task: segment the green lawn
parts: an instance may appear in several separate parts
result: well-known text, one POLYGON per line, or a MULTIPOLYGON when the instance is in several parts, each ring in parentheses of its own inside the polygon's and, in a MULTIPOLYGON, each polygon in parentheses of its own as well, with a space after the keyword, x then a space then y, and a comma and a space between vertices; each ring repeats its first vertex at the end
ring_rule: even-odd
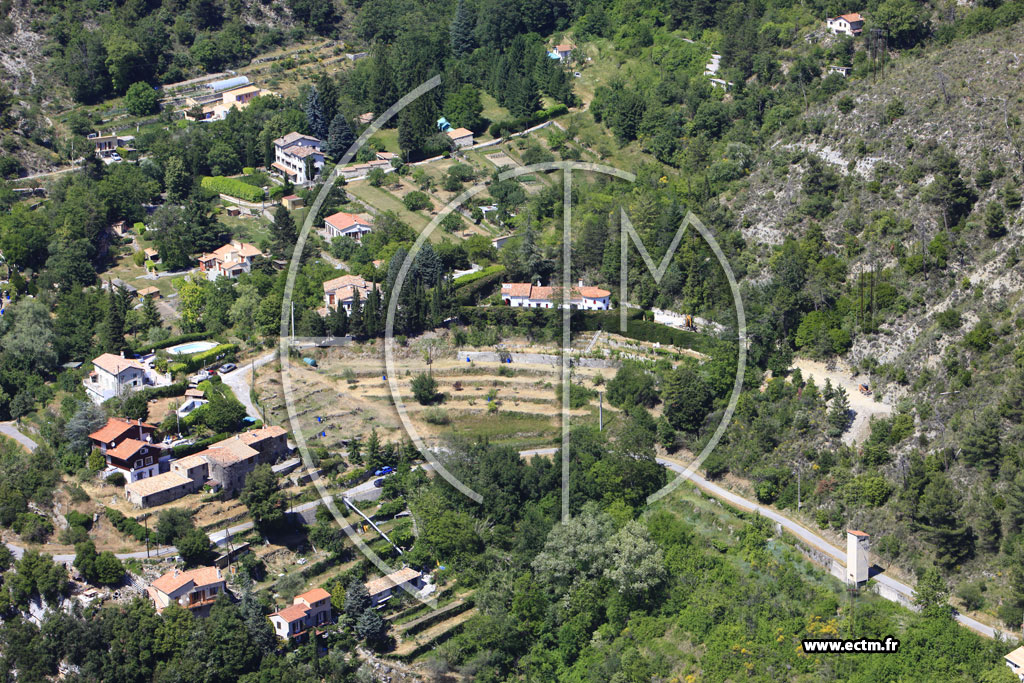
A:
MULTIPOLYGON (((373 187, 363 180, 356 183, 346 186, 346 190, 356 199, 381 211, 393 211, 417 233, 423 232, 431 219, 420 212, 414 212, 407 210, 401 200, 382 188, 373 187)), ((429 237, 432 242, 440 242, 443 235, 441 230, 437 230, 429 237)))

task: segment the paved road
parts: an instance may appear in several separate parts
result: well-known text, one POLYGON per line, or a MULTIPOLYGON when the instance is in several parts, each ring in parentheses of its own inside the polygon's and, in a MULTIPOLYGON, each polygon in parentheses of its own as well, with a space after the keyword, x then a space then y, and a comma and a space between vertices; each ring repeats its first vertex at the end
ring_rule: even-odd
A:
POLYGON ((276 351, 271 351, 229 373, 222 375, 222 381, 229 386, 237 398, 245 407, 248 415, 256 419, 261 419, 261 415, 251 399, 250 392, 250 380, 252 376, 253 368, 258 368, 271 362, 276 358, 276 351))
POLYGON ((38 444, 24 433, 20 431, 17 424, 9 421, 10 422, 0 422, 0 433, 13 439, 19 443, 29 451, 31 452, 35 450, 38 444))
MULTIPOLYGON (((756 513, 775 522, 807 545, 845 564, 846 560, 846 553, 818 534, 772 509, 764 507, 720 486, 693 471, 689 478, 699 489, 736 508, 746 511, 756 513)), ((873 575, 872 580, 900 594, 907 602, 912 602, 915 594, 913 588, 883 573, 873 575)), ((995 629, 963 614, 955 613, 955 618, 959 623, 980 634, 990 638, 996 638, 997 634, 995 629)), ((557 452, 558 448, 542 448, 520 451, 521 457, 550 456, 557 452)), ((674 461, 658 458, 657 461, 677 474, 683 473, 686 469, 685 465, 674 461)), ((1012 633, 1000 632, 1001 640, 1016 641, 1016 637, 1012 633)))

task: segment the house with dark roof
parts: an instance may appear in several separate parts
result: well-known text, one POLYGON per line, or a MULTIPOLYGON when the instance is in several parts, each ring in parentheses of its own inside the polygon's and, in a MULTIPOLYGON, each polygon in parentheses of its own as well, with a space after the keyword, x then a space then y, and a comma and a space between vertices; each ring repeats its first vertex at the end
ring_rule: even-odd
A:
POLYGON ((322 152, 322 141, 313 136, 293 132, 274 140, 275 152, 275 160, 271 165, 271 171, 288 178, 296 185, 304 185, 316 178, 319 174, 324 165, 324 156, 322 152))
POLYGON ((308 635, 310 629, 331 623, 332 617, 331 594, 323 589, 317 588, 295 596, 292 604, 267 616, 272 623, 276 635, 285 640, 304 640, 308 635))

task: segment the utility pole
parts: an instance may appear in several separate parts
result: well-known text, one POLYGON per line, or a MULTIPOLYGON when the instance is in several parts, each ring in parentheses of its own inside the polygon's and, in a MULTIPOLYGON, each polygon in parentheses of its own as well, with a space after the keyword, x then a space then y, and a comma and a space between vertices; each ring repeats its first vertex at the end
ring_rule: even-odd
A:
POLYGON ((603 392, 599 392, 599 431, 603 431, 603 392))
POLYGON ((144 520, 145 521, 146 531, 147 553, 147 560, 150 556, 150 539, 148 525, 148 520, 149 516, 148 513, 144 520))

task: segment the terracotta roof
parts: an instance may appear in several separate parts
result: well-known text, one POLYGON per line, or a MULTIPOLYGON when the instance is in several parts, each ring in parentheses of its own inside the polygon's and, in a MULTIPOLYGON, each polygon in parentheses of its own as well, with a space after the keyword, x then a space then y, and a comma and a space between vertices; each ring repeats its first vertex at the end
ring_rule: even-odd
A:
POLYGON ((115 440, 134 427, 140 426, 144 429, 155 430, 156 426, 139 421, 134 421, 116 417, 110 417, 105 425, 100 429, 89 435, 89 438, 99 442, 108 443, 115 440))
POLYGON ((191 484, 193 480, 173 470, 168 472, 145 478, 125 484, 125 493, 134 493, 141 497, 146 497, 153 494, 173 489, 187 484, 191 484))
POLYGON ((347 286, 355 287, 365 289, 370 289, 374 284, 357 275, 346 275, 323 282, 323 289, 325 293, 333 292, 347 286))
POLYGON ((304 618, 309 612, 308 608, 304 605, 297 603, 288 606, 268 616, 276 616, 288 623, 292 623, 304 618))
POLYGON ((314 140, 319 143, 321 141, 313 136, 301 134, 297 132, 291 132, 282 137, 274 140, 274 144, 278 146, 284 146, 292 144, 303 139, 309 139, 314 140))
POLYGON ((329 592, 321 588, 316 588, 298 595, 293 599, 296 601, 304 600, 306 602, 311 604, 324 599, 329 599, 331 596, 329 592))
POLYGON ((208 464, 206 458, 199 454, 194 454, 180 458, 172 462, 171 466, 186 470, 194 468, 194 467, 208 464))
POLYGON ((111 457, 126 461, 134 456, 140 450, 145 447, 155 447, 154 444, 133 438, 128 438, 123 441, 114 448, 107 451, 107 455, 111 457))
POLYGON ((506 295, 518 297, 529 297, 532 287, 531 283, 502 283, 502 295, 506 295))
POLYGON ((553 298, 554 288, 549 286, 545 287, 541 286, 534 286, 531 290, 529 298, 532 300, 552 300, 553 298))
POLYGON ((369 227, 369 221, 362 219, 359 215, 344 212, 340 212, 324 218, 325 223, 330 225, 339 231, 343 231, 357 225, 361 225, 369 227))
POLYGON ((864 20, 862 16, 858 13, 852 13, 848 14, 840 15, 841 17, 851 23, 859 22, 864 20))
POLYGON ((869 534, 866 533, 862 531, 849 529, 847 533, 860 537, 869 537, 869 534))
POLYGON ((191 583, 194 583, 196 587, 202 587, 212 585, 224 580, 218 567, 199 567, 188 571, 172 570, 152 582, 151 586, 168 595, 172 594, 191 583))
POLYGON ((246 256, 253 257, 263 254, 258 248, 251 244, 243 242, 236 242, 234 241, 215 250, 211 254, 222 259, 230 258, 232 255, 237 254, 244 257, 246 256))
POLYGON ((454 139, 460 138, 468 136, 473 137, 473 132, 465 128, 460 127, 449 131, 446 133, 449 138, 454 139))
POLYGON ((312 146, 295 146, 297 147, 290 148, 283 153, 300 158, 304 158, 311 155, 319 154, 323 155, 321 151, 312 146))
MULTIPOLYGON (((236 438, 240 440, 247 445, 258 443, 266 439, 282 436, 286 434, 286 430, 279 426, 275 425, 247 431, 236 435, 236 438)), ((220 443, 225 442, 219 442, 213 446, 215 447, 220 443)), ((230 441, 230 439, 224 441, 230 441)))
POLYGON ((585 286, 581 287, 573 287, 573 291, 579 293, 582 297, 589 298, 601 298, 610 296, 610 291, 592 286, 585 286))
POLYGON ((197 454, 204 456, 222 466, 229 466, 258 456, 259 452, 236 437, 232 437, 216 444, 197 454))
POLYGON ((299 198, 298 195, 292 194, 284 197, 283 196, 283 200, 294 200, 299 198))
POLYGON ((406 567, 386 576, 374 579, 364 584, 370 596, 378 594, 388 589, 420 577, 421 573, 409 567, 406 567))
POLYGON ((571 44, 560 44, 555 47, 555 51, 562 52, 571 52, 574 46, 571 44))
POLYGON ((277 169, 280 171, 289 175, 297 175, 297 171, 288 168, 282 164, 278 162, 273 162, 271 165, 272 167, 277 169))
POLYGON ((143 370, 144 368, 140 362, 134 359, 129 359, 110 353, 105 353, 91 361, 96 367, 114 375, 119 374, 125 370, 132 368, 143 370))

